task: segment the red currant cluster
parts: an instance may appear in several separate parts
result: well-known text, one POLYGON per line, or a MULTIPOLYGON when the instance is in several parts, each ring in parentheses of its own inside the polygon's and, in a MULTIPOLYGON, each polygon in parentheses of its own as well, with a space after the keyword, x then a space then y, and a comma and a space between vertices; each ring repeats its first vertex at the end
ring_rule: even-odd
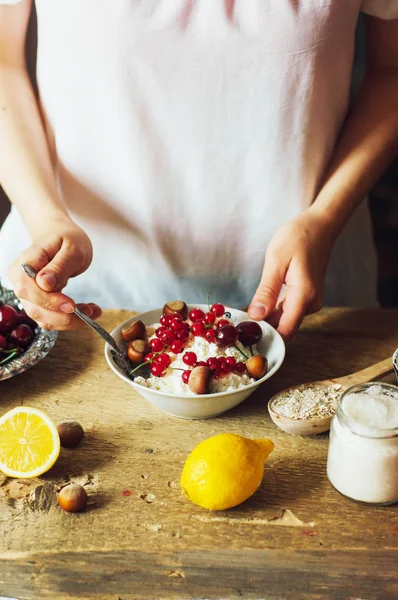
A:
POLYGON ((5 304, 0 306, 0 366, 10 361, 16 356, 28 348, 34 339, 34 332, 37 327, 37 323, 27 316, 23 311, 19 312, 12 306, 5 304))
MULTIPOLYGON (((239 361, 237 362, 235 358, 231 356, 227 357, 211 357, 206 360, 208 361, 197 361, 197 356, 193 351, 189 351, 183 354, 182 360, 185 364, 193 368, 199 366, 205 366, 211 369, 214 373, 214 377, 218 378, 233 372, 242 375, 246 372, 246 367, 244 363, 239 361)), ((188 383, 191 372, 191 370, 185 370, 182 374, 183 383, 188 383)))

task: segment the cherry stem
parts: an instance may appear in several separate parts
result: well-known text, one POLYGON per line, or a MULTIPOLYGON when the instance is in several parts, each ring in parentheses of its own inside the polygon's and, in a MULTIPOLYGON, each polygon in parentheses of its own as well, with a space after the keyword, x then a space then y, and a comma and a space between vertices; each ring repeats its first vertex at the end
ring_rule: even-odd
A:
POLYGON ((152 362, 152 360, 148 361, 145 361, 133 369, 134 370, 129 371, 129 375, 131 375, 140 369, 147 365, 151 364, 152 362))
POLYGON ((13 350, 11 354, 9 354, 6 358, 1 361, 0 360, 0 365, 3 365, 9 362, 16 356, 20 353, 19 352, 18 350, 13 350))
POLYGON ((235 344, 232 345, 243 355, 246 360, 248 360, 249 357, 245 355, 241 349, 235 344))
POLYGON ((207 299, 208 309, 210 313, 210 307, 211 309, 210 304, 211 292, 208 292, 207 297, 207 299))
POLYGON ((252 346, 253 345, 249 344, 249 348, 251 353, 252 358, 254 356, 252 346))

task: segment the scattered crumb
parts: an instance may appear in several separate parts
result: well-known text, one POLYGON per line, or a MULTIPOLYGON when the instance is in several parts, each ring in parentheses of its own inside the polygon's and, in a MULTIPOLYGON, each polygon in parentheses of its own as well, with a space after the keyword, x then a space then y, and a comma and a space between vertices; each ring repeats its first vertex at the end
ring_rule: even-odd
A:
POLYGON ((139 497, 149 504, 153 502, 156 498, 156 496, 150 493, 143 493, 145 494, 140 494, 140 496, 139 497))

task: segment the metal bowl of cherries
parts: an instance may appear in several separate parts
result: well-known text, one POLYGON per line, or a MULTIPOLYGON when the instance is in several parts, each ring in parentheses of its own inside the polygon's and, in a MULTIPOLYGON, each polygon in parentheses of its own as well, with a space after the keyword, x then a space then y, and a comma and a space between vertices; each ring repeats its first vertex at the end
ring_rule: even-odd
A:
POLYGON ((0 381, 10 378, 23 372, 35 365, 46 356, 54 345, 58 335, 56 331, 49 331, 41 329, 23 310, 21 303, 12 291, 0 286, 0 381))

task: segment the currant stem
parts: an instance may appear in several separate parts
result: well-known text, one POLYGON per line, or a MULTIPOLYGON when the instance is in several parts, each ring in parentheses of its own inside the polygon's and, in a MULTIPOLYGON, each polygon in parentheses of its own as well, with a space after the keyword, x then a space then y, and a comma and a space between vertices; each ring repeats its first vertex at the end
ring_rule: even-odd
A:
POLYGON ((232 345, 243 355, 246 360, 248 360, 249 357, 245 355, 241 349, 235 344, 232 345))

